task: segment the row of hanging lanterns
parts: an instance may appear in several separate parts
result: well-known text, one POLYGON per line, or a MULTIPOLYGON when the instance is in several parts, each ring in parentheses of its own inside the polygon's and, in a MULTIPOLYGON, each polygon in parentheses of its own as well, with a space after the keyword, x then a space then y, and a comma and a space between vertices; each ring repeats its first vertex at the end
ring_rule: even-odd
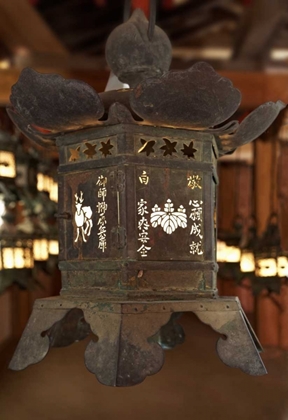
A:
MULTIPOLYGON (((257 224, 255 218, 251 216, 248 221, 247 232, 245 235, 244 221, 241 217, 236 216, 233 229, 231 233, 220 233, 220 237, 217 241, 217 260, 219 264, 219 276, 225 278, 231 276, 237 281, 241 282, 244 278, 250 278, 256 287, 253 287, 254 291, 261 291, 265 281, 268 291, 274 283, 273 291, 280 292, 282 281, 288 278, 288 253, 283 251, 281 247, 281 239, 277 213, 274 201, 274 197, 276 189, 275 183, 277 167, 277 140, 273 143, 272 156, 270 204, 270 214, 265 231, 259 238, 257 234, 257 224), (262 287, 258 287, 257 286, 257 281, 262 282, 262 287)), ((236 203, 236 212, 241 204, 236 203)), ((236 183, 238 182, 236 172, 236 183)), ((239 187, 235 189, 239 192, 239 187)))
POLYGON ((24 285, 24 280, 32 276, 32 271, 37 263, 44 263, 58 255, 59 251, 56 224, 52 217, 56 213, 57 191, 57 183, 52 176, 45 173, 45 166, 39 163, 38 157, 31 155, 24 151, 17 136, 1 129, 0 134, 0 293, 16 279, 22 279, 21 284, 24 285), (43 208, 48 210, 46 215, 49 223, 43 217, 43 208))
POLYGON ((273 252, 272 250, 259 255, 255 254, 253 250, 245 249, 241 249, 240 247, 227 245, 224 241, 217 241, 217 253, 218 257, 217 259, 219 263, 238 264, 241 272, 243 275, 250 274, 255 274, 256 277, 273 277, 278 276, 279 278, 288 277, 288 259, 284 252, 273 252))

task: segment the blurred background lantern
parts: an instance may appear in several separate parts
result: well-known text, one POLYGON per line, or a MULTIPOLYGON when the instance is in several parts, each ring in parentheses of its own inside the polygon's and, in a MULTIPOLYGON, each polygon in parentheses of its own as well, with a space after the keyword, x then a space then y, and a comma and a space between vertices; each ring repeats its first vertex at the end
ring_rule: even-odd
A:
POLYGON ((12 136, 8 133, 1 129, 0 130, 0 179, 2 178, 11 179, 15 179, 16 175, 16 166, 15 157, 16 145, 17 145, 15 137, 12 136))
POLYGON ((49 255, 49 243, 48 239, 44 238, 37 238, 33 240, 33 249, 34 257, 36 261, 45 261, 48 259, 49 255))
MULTIPOLYGON (((16 131, 12 134, 5 125, 5 119, 0 134, 1 159, 3 159, 2 171, 0 177, 0 212, 1 280, 1 293, 12 284, 17 284, 23 289, 27 288, 32 289, 39 286, 37 270, 47 270, 48 265, 50 273, 56 268, 58 255, 57 248, 57 229, 55 215, 57 208, 56 203, 50 199, 49 190, 37 191, 37 176, 39 167, 44 167, 45 163, 40 161, 38 152, 25 142, 20 132, 16 131), (48 263, 49 254, 54 256, 48 263), (6 163, 4 157, 9 157, 6 163)), ((48 184, 55 199, 55 185, 58 186, 50 177, 48 184)), ((50 173, 53 174, 53 166, 50 164, 50 173)))
POLYGON ((38 165, 37 182, 37 190, 41 192, 47 192, 49 195, 50 200, 55 201, 53 202, 58 202, 58 184, 56 180, 54 178, 57 172, 57 168, 54 163, 50 161, 49 163, 49 161, 44 164, 43 162, 38 165))

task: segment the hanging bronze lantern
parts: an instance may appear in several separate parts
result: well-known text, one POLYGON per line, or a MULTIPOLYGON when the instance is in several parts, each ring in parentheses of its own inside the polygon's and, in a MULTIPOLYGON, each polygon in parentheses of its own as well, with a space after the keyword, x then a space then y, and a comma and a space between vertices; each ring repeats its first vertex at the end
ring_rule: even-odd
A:
POLYGON ((217 175, 216 162, 219 157, 256 138, 270 125, 284 106, 281 102, 264 104, 246 118, 240 125, 234 121, 218 127, 238 109, 241 95, 228 79, 220 76, 206 63, 198 63, 186 71, 168 71, 171 59, 171 45, 163 31, 157 27, 148 30, 149 23, 141 11, 136 9, 129 21, 115 29, 108 40, 106 50, 107 61, 115 75, 131 88, 98 94, 86 84, 75 80, 66 80, 56 75, 43 75, 26 68, 12 89, 10 115, 15 124, 31 139, 47 147, 58 147, 60 160, 58 213, 60 238, 60 267, 62 274, 62 288, 60 297, 37 300, 30 319, 10 365, 13 370, 20 370, 43 359, 51 346, 65 346, 86 337, 92 332, 99 339, 90 341, 85 352, 85 364, 101 383, 113 386, 135 385, 161 369, 164 359, 163 348, 174 347, 168 335, 174 333, 179 343, 183 341, 183 334, 176 323, 177 313, 192 312, 222 335, 217 344, 217 352, 224 363, 256 376, 267 372, 259 355, 261 348, 237 298, 219 298, 216 289, 216 264, 215 211, 217 175))

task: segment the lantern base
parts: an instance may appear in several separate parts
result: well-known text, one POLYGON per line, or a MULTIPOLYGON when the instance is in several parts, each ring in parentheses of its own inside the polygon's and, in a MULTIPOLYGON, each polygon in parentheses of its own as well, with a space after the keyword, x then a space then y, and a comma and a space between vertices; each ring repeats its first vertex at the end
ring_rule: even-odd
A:
POLYGON ((267 373, 259 353, 262 349, 252 328, 243 311, 238 298, 227 298, 205 299, 191 301, 157 302, 126 302, 120 303, 91 301, 81 302, 66 300, 58 297, 36 300, 33 311, 9 367, 13 370, 21 370, 44 359, 50 347, 63 347, 85 338, 90 334, 94 334, 85 351, 85 363, 88 370, 96 375, 97 379, 103 384, 111 386, 131 386, 142 382, 147 376, 157 373, 164 363, 164 349, 173 347, 177 344, 183 342, 184 336, 182 328, 177 322, 177 313, 192 312, 204 323, 209 325, 221 335, 217 343, 217 352, 221 360, 228 366, 238 368, 251 375, 262 375, 267 373))

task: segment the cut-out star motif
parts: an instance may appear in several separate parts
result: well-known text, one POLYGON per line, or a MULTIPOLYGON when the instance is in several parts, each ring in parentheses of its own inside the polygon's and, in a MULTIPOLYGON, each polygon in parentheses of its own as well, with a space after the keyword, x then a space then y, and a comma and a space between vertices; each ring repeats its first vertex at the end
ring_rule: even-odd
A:
POLYGON ((75 161, 79 159, 80 146, 79 146, 75 149, 73 149, 69 148, 70 154, 71 154, 69 160, 70 161, 75 161))
POLYGON ((192 158, 195 159, 194 153, 198 150, 193 147, 193 141, 191 141, 188 147, 186 144, 183 144, 183 149, 180 150, 183 152, 183 155, 188 157, 188 159, 192 158))
POLYGON ((86 155, 88 159, 92 159, 95 154, 97 153, 95 149, 97 144, 93 145, 89 143, 85 143, 85 144, 87 147, 88 148, 84 150, 84 152, 86 155))
POLYGON ((154 149, 153 146, 155 145, 155 141, 147 141, 143 139, 141 139, 141 143, 142 145, 140 149, 139 148, 138 153, 146 153, 146 156, 148 156, 152 153, 154 153, 154 149))
POLYGON ((110 139, 105 143, 106 142, 101 142, 102 146, 99 150, 100 150, 105 157, 109 155, 113 155, 112 154, 110 151, 113 147, 114 146, 110 144, 110 139))
POLYGON ((164 152, 163 156, 167 156, 168 155, 172 156, 173 153, 177 153, 175 147, 177 143, 178 142, 171 142, 167 139, 164 138, 165 145, 160 148, 162 150, 164 150, 164 152))

